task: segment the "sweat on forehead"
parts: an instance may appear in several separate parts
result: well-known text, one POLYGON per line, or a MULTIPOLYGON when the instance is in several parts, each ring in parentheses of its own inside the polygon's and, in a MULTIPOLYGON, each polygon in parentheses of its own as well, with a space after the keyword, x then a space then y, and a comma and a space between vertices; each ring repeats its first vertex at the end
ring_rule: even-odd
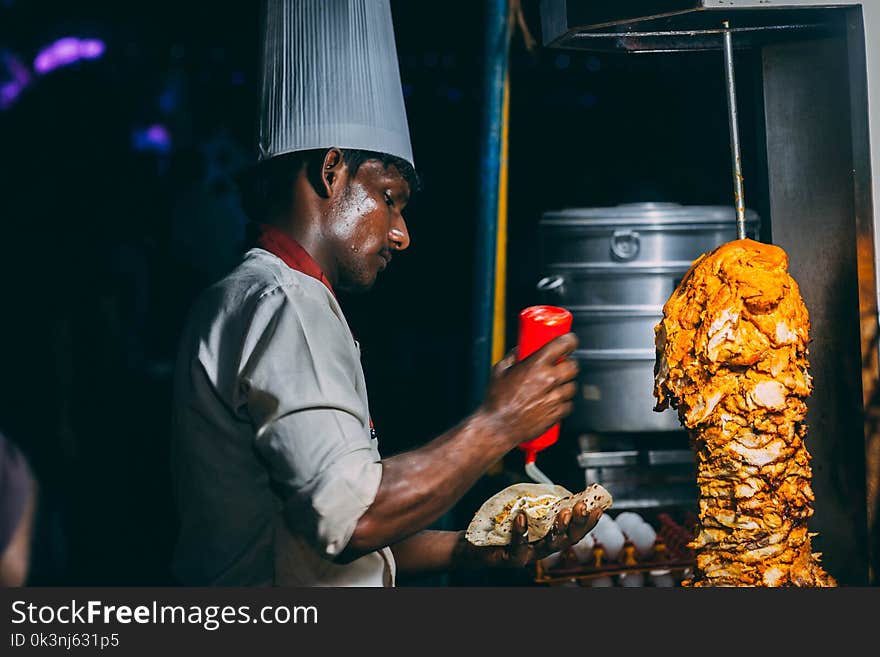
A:
POLYGON ((375 161, 381 164, 385 171, 395 169, 409 185, 410 193, 414 193, 419 190, 421 182, 418 175, 410 163, 399 157, 371 151, 342 148, 342 160, 347 166, 351 175, 354 176, 362 165, 368 161, 375 161))
MULTIPOLYGON (((305 169, 312 172, 320 171, 328 149, 312 149, 283 154, 263 162, 239 176, 237 181, 243 209, 251 220, 261 222, 275 209, 286 206, 290 200, 290 190, 294 180, 305 169)), ((355 149, 339 149, 342 155, 342 161, 348 168, 350 175, 355 176, 358 170, 365 162, 375 161, 381 164, 384 169, 398 172, 408 184, 410 196, 420 189, 420 180, 413 167, 407 161, 397 157, 377 152, 355 149)))

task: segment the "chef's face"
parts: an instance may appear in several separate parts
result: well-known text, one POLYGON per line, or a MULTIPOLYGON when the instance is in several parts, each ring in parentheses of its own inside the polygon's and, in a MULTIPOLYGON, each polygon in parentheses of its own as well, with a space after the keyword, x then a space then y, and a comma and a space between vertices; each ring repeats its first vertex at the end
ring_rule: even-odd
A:
POLYGON ((341 173, 339 183, 332 204, 332 220, 325 230, 325 237, 333 251, 337 268, 337 287, 346 291, 367 291, 374 284, 379 272, 385 269, 395 252, 404 250, 409 246, 410 238, 402 213, 409 199, 410 190, 407 182, 392 164, 386 168, 379 160, 369 160, 361 164, 354 176, 349 176, 347 170, 341 173))

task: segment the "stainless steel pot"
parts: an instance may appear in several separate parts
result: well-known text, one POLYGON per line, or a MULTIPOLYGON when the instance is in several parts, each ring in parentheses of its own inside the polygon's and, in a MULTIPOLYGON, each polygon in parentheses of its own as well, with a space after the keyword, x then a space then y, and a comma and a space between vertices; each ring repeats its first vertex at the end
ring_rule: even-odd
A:
POLYGON ((653 396, 654 366, 655 353, 653 349, 613 349, 601 350, 579 349, 574 354, 580 366, 579 382, 579 396, 572 413, 564 422, 567 429, 605 433, 628 432, 671 431, 682 429, 675 410, 667 410, 659 413, 652 411, 656 401, 653 396))
MULTIPOLYGON (((586 208, 568 209, 545 213, 540 223, 542 239, 543 261, 545 265, 579 263, 602 264, 635 263, 642 264, 666 264, 683 261, 690 262, 700 255, 725 242, 736 239, 735 212, 732 207, 718 206, 684 206, 673 203, 638 203, 605 208, 586 208)), ((752 239, 757 236, 760 225, 759 217, 752 211, 746 211, 747 232, 752 239)))
MULTIPOLYGON (((653 412, 654 326, 661 320, 662 308, 696 258, 736 236, 735 212, 732 207, 684 206, 672 203, 646 203, 603 208, 580 208, 545 213, 540 223, 543 270, 537 286, 542 302, 568 308, 574 315, 573 329, 580 338, 580 395, 566 425, 578 431, 606 433, 673 431, 681 428, 675 411, 653 412)), ((747 233, 753 238, 759 235, 760 221, 754 211, 746 211, 747 233)))
POLYGON ((688 261, 654 266, 600 264, 584 263, 580 264, 550 265, 545 267, 546 275, 539 280, 537 287, 544 303, 563 306, 574 312, 597 306, 645 306, 662 307, 692 263, 688 261))
POLYGON ((645 348, 645 344, 653 344, 654 328, 659 322, 662 316, 662 308, 658 306, 611 306, 605 307, 598 306, 574 312, 572 330, 578 336, 580 348, 593 350, 604 349, 620 349, 645 348))

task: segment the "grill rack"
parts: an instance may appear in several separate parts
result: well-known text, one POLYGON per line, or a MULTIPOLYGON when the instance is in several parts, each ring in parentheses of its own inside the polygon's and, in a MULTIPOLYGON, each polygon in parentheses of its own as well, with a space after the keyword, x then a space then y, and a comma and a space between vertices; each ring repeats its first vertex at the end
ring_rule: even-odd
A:
POLYGON ((678 524, 669 514, 663 513, 657 515, 659 526, 653 552, 647 560, 639 561, 634 554, 634 547, 628 539, 622 550, 626 562, 618 561, 604 561, 594 548, 591 558, 592 563, 580 563, 570 547, 560 557, 560 561, 552 567, 546 568, 541 561, 536 562, 534 582, 540 585, 559 586, 573 582, 583 585, 596 578, 658 571, 680 575, 679 580, 687 578, 695 565, 695 557, 688 544, 694 539, 694 530, 687 528, 696 526, 696 517, 690 513, 686 514, 685 524, 678 524))

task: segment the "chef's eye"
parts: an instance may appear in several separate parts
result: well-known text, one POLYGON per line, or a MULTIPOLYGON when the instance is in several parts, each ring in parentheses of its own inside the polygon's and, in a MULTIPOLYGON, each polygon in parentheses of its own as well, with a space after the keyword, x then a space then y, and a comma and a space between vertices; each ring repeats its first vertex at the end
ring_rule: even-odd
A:
POLYGON ((386 203, 389 207, 394 207, 394 201, 392 196, 390 192, 386 191, 384 194, 384 198, 386 203))

